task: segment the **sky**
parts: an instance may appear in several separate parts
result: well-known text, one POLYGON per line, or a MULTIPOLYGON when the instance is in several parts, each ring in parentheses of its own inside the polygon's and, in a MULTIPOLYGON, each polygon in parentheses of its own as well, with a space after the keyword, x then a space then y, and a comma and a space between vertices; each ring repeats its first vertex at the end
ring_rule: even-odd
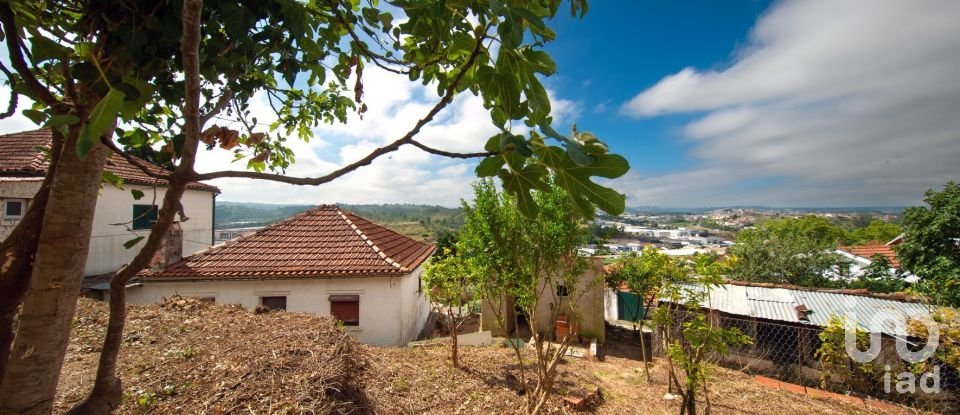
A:
MULTIPOLYGON (((923 192, 960 178, 960 63, 960 2, 915 0, 854 1, 810 0, 653 1, 610 2, 591 1, 589 14, 581 21, 562 13, 553 23, 559 38, 546 48, 557 62, 558 74, 544 80, 550 94, 557 131, 569 131, 572 125, 594 133, 631 162, 631 170, 625 177, 605 183, 627 195, 627 206, 691 207, 745 205, 809 207, 854 206, 901 206, 921 204, 923 192)), ((408 147, 335 181, 318 187, 302 187, 242 179, 222 179, 211 182, 223 190, 218 200, 276 203, 412 203, 454 206, 470 196, 476 160, 449 160, 408 147)), ((438 100, 434 90, 371 68, 365 71, 365 101, 370 109, 362 119, 354 115, 346 125, 321 126, 309 143, 290 140, 298 160, 287 175, 317 176, 362 157, 370 150, 400 137, 438 100)), ((463 93, 417 137, 426 144, 451 151, 480 150, 487 138, 496 132, 478 97, 463 93)), ((215 150, 201 155, 197 171, 244 168, 227 151, 215 150)), ((0 121, 0 133, 36 128, 20 116, 0 121)), ((260 123, 272 120, 262 96, 252 103, 260 123)), ((8 90, 0 87, 0 102, 6 102, 8 90)))

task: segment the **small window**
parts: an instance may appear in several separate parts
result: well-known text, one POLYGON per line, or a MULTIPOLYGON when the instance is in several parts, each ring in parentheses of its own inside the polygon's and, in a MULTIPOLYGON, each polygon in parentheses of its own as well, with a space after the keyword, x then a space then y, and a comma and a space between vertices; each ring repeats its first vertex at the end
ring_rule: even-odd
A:
POLYGON ((18 218, 22 217, 24 209, 23 202, 22 200, 7 200, 5 204, 5 218, 18 218))
POLYGON ((287 296, 266 296, 261 298, 261 305, 272 310, 285 311, 287 308, 287 296))
POLYGON ((359 326, 359 295, 332 295, 329 297, 331 313, 330 315, 339 320, 346 326, 359 326))
POLYGON ((158 210, 156 205, 145 205, 133 204, 133 229, 136 230, 150 229, 157 220, 158 210))
POLYGON ((556 295, 559 297, 564 297, 568 296, 568 291, 566 286, 564 285, 558 285, 556 291, 556 295))

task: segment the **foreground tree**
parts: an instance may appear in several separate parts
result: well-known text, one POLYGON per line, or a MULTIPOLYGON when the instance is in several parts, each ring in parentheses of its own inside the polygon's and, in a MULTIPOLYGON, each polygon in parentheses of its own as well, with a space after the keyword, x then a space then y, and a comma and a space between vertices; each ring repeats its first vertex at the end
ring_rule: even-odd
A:
POLYGON ((930 207, 910 207, 905 210, 903 218, 904 242, 896 246, 896 252, 903 268, 920 278, 916 289, 934 299, 938 305, 960 307, 960 184, 950 180, 939 193, 931 189, 926 192, 924 200, 930 207))
POLYGON ((465 260, 447 249, 439 255, 435 255, 427 265, 422 277, 426 293, 435 311, 442 315, 444 325, 451 340, 451 357, 454 368, 460 368, 459 361, 457 331, 470 316, 470 307, 474 302, 476 290, 471 284, 474 280, 469 277, 469 271, 465 260))
POLYGON ((553 323, 561 313, 568 313, 575 322, 579 301, 585 291, 580 288, 603 281, 581 282, 586 260, 577 254, 577 248, 582 239, 580 219, 570 198, 558 187, 536 192, 532 199, 539 213, 530 220, 521 214, 520 199, 497 191, 492 181, 484 180, 475 184, 474 205, 463 205, 466 216, 457 251, 468 259, 478 293, 494 315, 500 329, 507 332, 518 326, 517 309, 530 321, 535 358, 534 387, 527 384, 527 362, 521 341, 510 342, 519 363, 520 385, 526 397, 525 412, 532 414, 539 413, 551 395, 558 365, 566 352, 574 333, 571 329, 565 336, 549 341, 535 326, 542 318, 553 323), (548 302, 550 307, 540 307, 548 302))
POLYGON ((730 271, 727 263, 714 261, 710 256, 698 256, 692 267, 687 267, 687 274, 677 279, 665 279, 661 294, 667 301, 653 313, 653 320, 661 331, 663 344, 668 357, 668 380, 670 389, 678 391, 682 399, 680 414, 694 415, 698 414, 696 401, 701 389, 707 405, 705 413, 710 414, 710 405, 708 384, 710 372, 709 363, 714 356, 722 356, 728 353, 729 348, 749 344, 753 341, 737 328, 723 328, 709 313, 710 292, 723 284, 723 275, 730 271))
MULTIPOLYGON (((553 173, 579 215, 591 215, 596 207, 615 214, 623 210, 624 196, 591 181, 593 176, 618 177, 628 167, 623 157, 607 154, 606 146, 589 133, 559 134, 551 128, 550 102, 538 78, 555 72, 555 65, 541 47, 556 36, 544 23, 558 12, 559 0, 517 4, 406 2, 399 5, 408 19, 398 25, 389 11, 347 2, 278 0, 252 3, 184 1, 183 9, 159 2, 32 2, 0 3, 0 21, 12 68, 13 92, 34 99, 35 107, 23 112, 53 132, 53 152, 45 186, 14 233, 25 238, 1 247, 0 287, 11 289, 0 300, 0 351, 11 350, 0 357, 0 412, 49 413, 86 259, 93 214, 105 160, 111 151, 122 153, 111 139, 120 122, 119 143, 130 148, 159 147, 161 156, 180 161, 172 174, 159 174, 143 167, 145 173, 168 182, 168 196, 186 182, 226 177, 257 178, 304 185, 322 185, 406 145, 446 157, 482 158, 477 175, 500 177, 522 213, 533 217, 537 208, 531 190, 545 190, 548 171, 553 173), (281 174, 295 159, 284 143, 290 133, 307 140, 318 122, 344 121, 350 109, 363 113, 363 68, 371 64, 414 81, 437 86, 437 103, 402 136, 354 162, 321 177, 301 178, 281 174), (460 93, 468 90, 482 97, 501 133, 487 140, 486 152, 462 154, 431 148, 415 140, 415 135, 460 93), (227 171, 198 174, 193 170, 193 141, 235 152, 253 171, 227 171), (249 101, 257 94, 266 94, 279 119, 265 131, 249 113, 249 101), (220 113, 245 125, 242 131, 206 124, 220 113), (538 128, 525 137, 509 132, 514 120, 538 128), (12 319, 22 303, 18 328, 14 338, 12 319)), ((111 319, 96 385, 84 411, 105 411, 119 401, 119 381, 113 373, 123 326, 123 285, 146 263, 136 259, 111 282, 111 319)), ((165 198, 160 217, 139 254, 150 258, 173 220, 179 195, 165 198)), ((573 0, 571 11, 581 16, 586 10, 584 1, 573 0)))
MULTIPOLYGON (((625 283, 630 290, 642 299, 633 312, 634 329, 637 330, 637 321, 642 328, 647 313, 652 307, 663 286, 665 281, 674 281, 680 278, 683 271, 675 259, 661 252, 651 245, 646 247, 641 254, 631 252, 618 258, 613 267, 611 272, 606 276, 608 285, 615 290, 619 289, 621 283, 625 283)), ((640 332, 641 356, 647 356, 647 348, 651 346, 646 344, 643 334, 640 332)), ((644 357, 644 370, 647 381, 651 381, 648 364, 644 357)))

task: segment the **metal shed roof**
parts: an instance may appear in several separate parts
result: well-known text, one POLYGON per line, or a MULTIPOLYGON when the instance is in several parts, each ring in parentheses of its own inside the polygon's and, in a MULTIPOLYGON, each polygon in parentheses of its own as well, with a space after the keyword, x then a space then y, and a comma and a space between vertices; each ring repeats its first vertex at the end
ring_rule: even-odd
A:
MULTIPOLYGON (((904 322, 929 315, 930 306, 924 304, 903 302, 891 300, 829 292, 724 284, 710 289, 710 297, 701 302, 701 306, 730 314, 792 323, 825 327, 831 316, 843 317, 856 322, 858 326, 870 332, 877 332, 895 336, 902 336, 906 334, 902 327, 898 328, 895 324, 875 317, 886 312, 894 316, 902 318, 904 322), (806 320, 800 320, 796 307, 802 304, 810 311, 806 315, 806 320)), ((703 292, 705 287, 698 285, 686 285, 697 292, 703 292)))

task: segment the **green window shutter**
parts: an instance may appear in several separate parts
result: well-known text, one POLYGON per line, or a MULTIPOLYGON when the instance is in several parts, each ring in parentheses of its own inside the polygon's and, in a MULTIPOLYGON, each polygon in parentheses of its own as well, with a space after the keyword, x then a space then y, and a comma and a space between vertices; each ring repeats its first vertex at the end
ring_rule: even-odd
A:
POLYGON ((158 210, 156 205, 147 205, 133 204, 133 230, 139 230, 150 229, 157 219, 158 210))

